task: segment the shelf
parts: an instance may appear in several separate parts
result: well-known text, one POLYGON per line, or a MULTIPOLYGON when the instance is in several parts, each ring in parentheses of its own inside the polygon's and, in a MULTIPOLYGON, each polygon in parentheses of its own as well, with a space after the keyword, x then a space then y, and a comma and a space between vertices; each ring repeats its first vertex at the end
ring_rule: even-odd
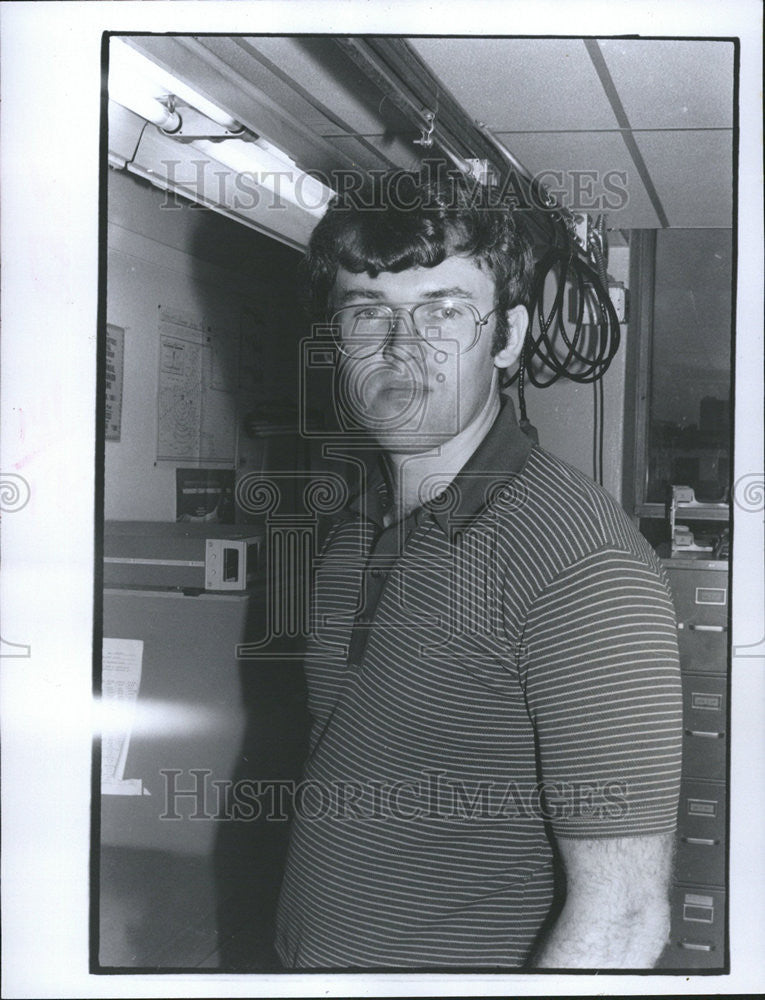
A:
MULTIPOLYGON (((705 504, 692 507, 679 507, 675 520, 682 522, 686 520, 726 522, 730 519, 730 510, 728 504, 705 504)), ((635 516, 647 518, 656 518, 668 521, 667 505, 656 503, 635 504, 634 512, 635 516)))

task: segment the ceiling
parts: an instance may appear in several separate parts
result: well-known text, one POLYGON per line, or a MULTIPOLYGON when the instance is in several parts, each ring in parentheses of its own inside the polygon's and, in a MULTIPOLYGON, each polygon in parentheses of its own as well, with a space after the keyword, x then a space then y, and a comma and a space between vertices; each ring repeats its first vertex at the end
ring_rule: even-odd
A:
MULTIPOLYGON (((732 221, 734 94, 734 49, 732 41, 475 37, 417 37, 406 39, 413 56, 429 71, 428 105, 436 112, 435 139, 439 134, 439 109, 456 100, 469 119, 481 121, 532 175, 544 173, 544 182, 568 207, 607 212, 608 229, 731 227, 732 221)), ((414 141, 423 137, 415 121, 349 54, 347 46, 332 36, 156 36, 134 36, 130 43, 221 106, 250 129, 284 149, 307 171, 368 170, 396 166, 411 168, 429 151, 414 141)))

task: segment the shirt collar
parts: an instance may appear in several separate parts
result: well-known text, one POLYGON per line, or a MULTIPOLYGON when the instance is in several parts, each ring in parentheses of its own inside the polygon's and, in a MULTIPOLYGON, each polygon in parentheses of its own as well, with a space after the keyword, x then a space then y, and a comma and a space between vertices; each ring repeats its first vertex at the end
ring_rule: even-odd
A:
POLYGON ((531 440, 519 427, 512 401, 509 397, 503 396, 501 409, 494 423, 466 463, 441 496, 425 505, 445 533, 454 525, 454 518, 466 519, 476 514, 488 504, 498 483, 505 481, 522 470, 534 446, 531 440))
MULTIPOLYGON (((447 534, 456 517, 469 518, 486 506, 496 485, 521 471, 534 447, 533 443, 518 425, 512 400, 503 394, 501 409, 494 423, 464 466, 443 493, 413 513, 419 521, 428 512, 447 534)), ((383 462, 378 454, 377 461, 368 465, 368 488, 352 499, 348 506, 348 510, 382 526, 384 513, 390 502, 390 489, 383 462)))
POLYGON ((384 515, 390 503, 391 490, 382 457, 379 452, 375 452, 373 456, 368 456, 363 464, 367 480, 366 488, 352 498, 348 505, 347 510, 382 527, 384 515))

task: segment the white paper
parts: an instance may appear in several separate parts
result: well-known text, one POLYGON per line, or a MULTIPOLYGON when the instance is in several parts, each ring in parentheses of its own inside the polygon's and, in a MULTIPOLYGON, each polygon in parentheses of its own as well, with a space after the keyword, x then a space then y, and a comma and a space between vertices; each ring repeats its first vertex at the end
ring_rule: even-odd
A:
POLYGON ((142 794, 142 782, 138 779, 124 780, 125 767, 140 684, 144 640, 131 639, 103 638, 102 651, 102 693, 101 697, 102 725, 101 794, 142 794))
POLYGON ((102 778, 101 793, 104 794, 126 796, 133 796, 150 795, 149 790, 143 787, 143 783, 141 779, 127 779, 119 780, 102 778))

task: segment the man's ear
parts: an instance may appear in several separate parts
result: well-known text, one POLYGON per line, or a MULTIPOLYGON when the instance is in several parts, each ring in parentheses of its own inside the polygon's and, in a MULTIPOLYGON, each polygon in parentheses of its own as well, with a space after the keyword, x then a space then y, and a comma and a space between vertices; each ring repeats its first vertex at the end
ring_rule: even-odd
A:
POLYGON ((528 313, 525 307, 519 304, 507 311, 507 337, 505 346, 493 356, 495 367, 503 369, 511 367, 519 358, 523 345, 529 321, 528 313))

